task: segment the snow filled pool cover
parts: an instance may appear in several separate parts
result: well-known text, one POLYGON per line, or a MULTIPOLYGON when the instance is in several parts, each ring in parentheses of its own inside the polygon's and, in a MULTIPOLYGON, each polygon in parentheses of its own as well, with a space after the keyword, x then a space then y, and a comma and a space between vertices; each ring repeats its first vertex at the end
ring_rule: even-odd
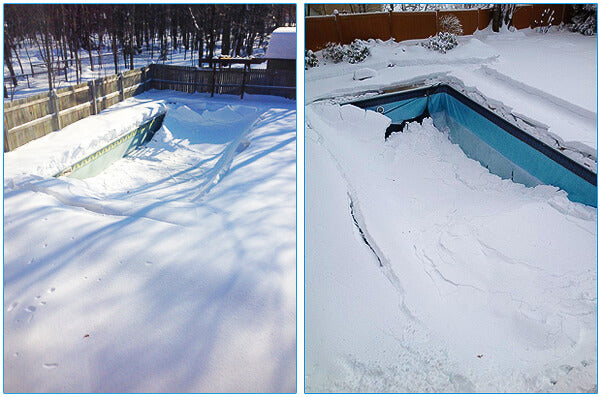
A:
MULTIPOLYGON (((365 110, 351 104, 341 105, 325 100, 306 105, 305 284, 305 372, 307 392, 580 392, 597 390, 597 208, 569 199, 573 193, 545 183, 529 183, 531 178, 543 179, 517 160, 520 170, 500 158, 473 160, 456 141, 471 138, 463 129, 453 138, 452 119, 436 113, 436 107, 449 99, 441 96, 402 104, 419 108, 412 114, 395 120, 418 118, 428 105, 431 115, 385 137, 385 131, 395 119, 377 112, 378 105, 389 110, 401 103, 376 103, 365 110)), ((475 153, 496 153, 489 149, 475 148, 475 153)), ((458 121, 470 122, 469 116, 458 114, 458 121)), ((448 104, 451 110, 461 104, 448 104)))
POLYGON ((244 97, 195 95, 166 91, 149 91, 5 154, 4 207, 4 391, 23 392, 293 392, 296 388, 296 109, 295 101, 263 96, 244 97), (165 110, 164 122, 148 142, 88 178, 52 177, 58 172, 128 134, 165 110))
POLYGON ((379 112, 392 120, 392 124, 386 131, 386 138, 392 132, 401 130, 408 121, 421 120, 425 117, 431 117, 436 127, 448 132, 451 141, 458 144, 469 157, 478 161, 494 174, 531 187, 542 184, 557 186, 567 192, 570 199, 578 202, 597 207, 597 175, 569 158, 494 114, 458 92, 446 85, 430 87, 353 102, 354 105, 379 112))

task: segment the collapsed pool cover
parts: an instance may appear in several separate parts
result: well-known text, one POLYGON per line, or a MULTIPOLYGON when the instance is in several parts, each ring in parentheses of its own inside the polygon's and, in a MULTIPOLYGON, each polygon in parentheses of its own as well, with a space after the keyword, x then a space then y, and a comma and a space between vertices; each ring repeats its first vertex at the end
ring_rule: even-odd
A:
POLYGON ((460 146, 467 156, 479 162, 491 172, 505 179, 509 179, 530 187, 542 184, 552 185, 566 191, 570 200, 597 207, 597 174, 568 157, 556 149, 535 138, 447 85, 438 85, 424 88, 379 96, 350 103, 356 106, 378 112, 390 118, 392 123, 386 132, 386 138, 394 132, 401 131, 408 122, 419 121, 431 116, 436 127, 449 133, 450 140, 460 146))

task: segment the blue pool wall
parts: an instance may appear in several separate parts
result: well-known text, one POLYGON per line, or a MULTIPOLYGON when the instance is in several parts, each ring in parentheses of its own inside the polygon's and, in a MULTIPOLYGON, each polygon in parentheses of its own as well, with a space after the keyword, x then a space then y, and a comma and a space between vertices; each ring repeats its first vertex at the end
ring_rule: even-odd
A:
POLYGON ((597 207, 597 178, 596 174, 479 105, 450 87, 443 85, 353 102, 357 106, 382 113, 391 118, 393 123, 398 123, 418 117, 427 109, 437 128, 447 131, 452 142, 458 144, 468 157, 478 161, 496 175, 531 187, 541 184, 553 185, 567 192, 570 200, 597 207))

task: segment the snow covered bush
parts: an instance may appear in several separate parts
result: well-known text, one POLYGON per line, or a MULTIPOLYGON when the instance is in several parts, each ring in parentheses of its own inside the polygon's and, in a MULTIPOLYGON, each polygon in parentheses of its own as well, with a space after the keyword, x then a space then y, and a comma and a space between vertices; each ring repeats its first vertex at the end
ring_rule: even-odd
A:
POLYGON ((312 50, 305 50, 305 70, 308 70, 309 68, 316 67, 320 64, 316 56, 312 50))
POLYGON ((329 43, 323 51, 324 58, 331 60, 335 63, 345 61, 353 64, 361 62, 370 55, 370 51, 366 44, 362 41, 357 39, 348 45, 342 45, 335 43, 329 43))
POLYGON ((349 63, 358 63, 364 61, 370 54, 370 50, 363 41, 357 39, 352 42, 346 50, 346 57, 349 63))
POLYGON ((343 61, 344 57, 344 48, 342 45, 335 43, 328 43, 326 47, 323 51, 323 57, 334 62, 335 63, 339 63, 343 61))
POLYGON ((439 23, 439 31, 444 32, 451 33, 455 35, 463 35, 463 28, 461 23, 459 19, 454 15, 445 15, 440 18, 439 23))
POLYGON ((594 35, 597 31, 597 4, 573 4, 573 15, 571 21, 572 23, 570 27, 570 31, 578 32, 585 35, 594 35))
POLYGON ((439 52, 445 54, 445 53, 458 45, 458 42, 455 34, 450 33, 446 32, 440 32, 435 36, 431 37, 426 41, 421 43, 422 46, 431 50, 439 52))

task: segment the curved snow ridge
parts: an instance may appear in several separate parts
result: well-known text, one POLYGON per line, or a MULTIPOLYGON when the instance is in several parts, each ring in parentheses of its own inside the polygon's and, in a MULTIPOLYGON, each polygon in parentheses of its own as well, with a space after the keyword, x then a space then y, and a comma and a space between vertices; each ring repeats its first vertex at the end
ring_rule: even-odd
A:
MULTIPOLYGON (((340 175, 343 179, 347 187, 347 191, 350 208, 350 215, 355 221, 356 226, 360 229, 367 244, 377 259, 383 274, 397 292, 399 297, 401 311, 410 318, 415 319, 415 316, 411 312, 404 301, 404 289, 400 281, 392 269, 389 261, 369 232, 357 199, 358 196, 353 187, 342 166, 330 148, 328 140, 321 134, 315 129, 309 126, 308 129, 312 130, 317 137, 318 142, 325 149, 329 156, 333 161, 340 175)), ((337 116, 339 121, 351 122, 366 123, 372 126, 376 124, 374 121, 382 125, 389 125, 389 118, 378 113, 370 111, 365 111, 350 105, 346 105, 341 108, 337 116)), ((317 126, 322 124, 325 120, 321 119, 310 106, 306 114, 307 124, 315 123, 317 126)))
POLYGON ((4 185, 14 191, 21 189, 47 194, 64 204, 71 207, 76 207, 102 215, 137 218, 144 218, 177 226, 192 226, 197 225, 197 214, 199 207, 191 203, 181 202, 166 202, 162 200, 146 200, 139 202, 123 199, 99 197, 92 191, 77 183, 73 184, 74 180, 66 178, 55 178, 51 179, 33 176, 18 181, 14 180, 4 185))

